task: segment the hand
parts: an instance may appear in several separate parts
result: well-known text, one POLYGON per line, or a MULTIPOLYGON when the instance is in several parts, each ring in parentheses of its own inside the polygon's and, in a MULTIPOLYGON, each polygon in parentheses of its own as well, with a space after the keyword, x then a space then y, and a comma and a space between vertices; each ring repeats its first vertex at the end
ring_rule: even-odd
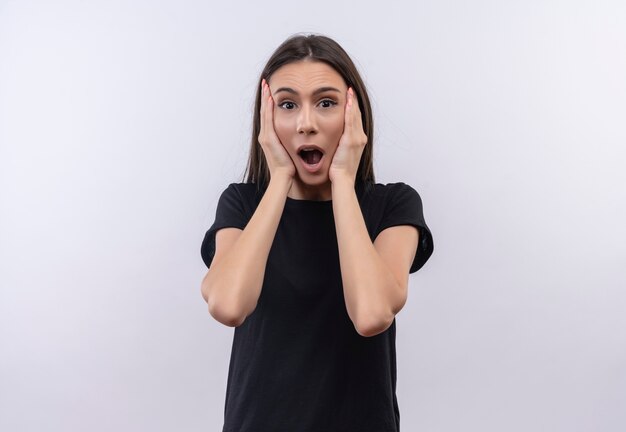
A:
POLYGON ((273 117, 274 103, 269 87, 264 78, 261 83, 262 89, 260 115, 260 132, 258 138, 267 162, 271 178, 277 173, 285 173, 291 178, 295 177, 296 169, 294 163, 289 154, 280 141, 274 129, 273 117))
POLYGON ((340 177, 346 177, 355 182, 356 176, 362 153, 367 143, 368 138, 364 131, 358 101, 354 96, 351 86, 348 90, 346 102, 343 134, 340 138, 338 146, 334 154, 329 171, 329 179, 332 182, 340 177))

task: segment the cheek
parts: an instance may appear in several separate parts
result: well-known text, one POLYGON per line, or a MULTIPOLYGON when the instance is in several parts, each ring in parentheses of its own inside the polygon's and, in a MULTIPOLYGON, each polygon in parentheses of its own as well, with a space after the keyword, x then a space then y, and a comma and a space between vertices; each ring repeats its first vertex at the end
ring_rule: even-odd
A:
POLYGON ((290 131, 294 129, 293 120, 285 116, 277 115, 275 111, 274 116, 274 128, 276 133, 283 144, 287 144, 283 140, 290 136, 290 131))
POLYGON ((335 138, 337 143, 343 132, 344 126, 344 115, 342 112, 341 115, 335 115, 326 119, 325 118, 325 123, 324 127, 330 138, 335 138))

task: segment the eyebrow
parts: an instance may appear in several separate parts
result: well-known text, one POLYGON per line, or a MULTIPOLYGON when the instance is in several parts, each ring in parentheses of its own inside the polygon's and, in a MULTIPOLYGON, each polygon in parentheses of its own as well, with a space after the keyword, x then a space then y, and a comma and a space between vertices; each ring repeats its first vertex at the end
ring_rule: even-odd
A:
MULTIPOLYGON (((334 91, 340 93, 342 92, 338 89, 333 87, 329 87, 328 86, 324 87, 321 87, 317 89, 313 92, 313 96, 324 92, 330 91, 334 91)), ((298 96, 298 92, 291 88, 287 87, 281 87, 274 92, 274 96, 275 95, 282 91, 290 93, 298 96)))

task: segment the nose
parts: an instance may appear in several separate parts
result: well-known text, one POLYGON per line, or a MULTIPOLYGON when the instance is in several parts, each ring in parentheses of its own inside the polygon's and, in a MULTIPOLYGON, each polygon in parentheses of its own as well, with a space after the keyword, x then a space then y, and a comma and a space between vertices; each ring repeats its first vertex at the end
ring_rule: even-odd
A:
POLYGON ((298 134, 312 134, 317 132, 317 128, 315 116, 311 108, 306 104, 300 111, 298 117, 297 130, 298 134))

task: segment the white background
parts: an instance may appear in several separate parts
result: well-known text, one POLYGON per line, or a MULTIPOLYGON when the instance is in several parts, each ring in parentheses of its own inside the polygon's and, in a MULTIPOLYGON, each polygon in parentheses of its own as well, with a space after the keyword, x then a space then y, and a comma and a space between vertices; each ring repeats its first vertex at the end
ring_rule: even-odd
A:
POLYGON ((375 166, 377 183, 404 181, 420 192, 436 249, 425 267, 410 277, 409 301, 398 316, 398 397, 403 431, 616 432, 626 430, 626 134, 626 3, 622 1, 517 1, 295 2, 107 1, 1 1, 0 15, 0 430, 12 431, 221 431, 232 331, 211 318, 199 289, 206 269, 200 257, 200 242, 214 218, 217 199, 228 184, 242 179, 249 148, 253 98, 262 67, 276 47, 294 32, 315 32, 333 37, 352 55, 369 89, 375 113, 375 166))

